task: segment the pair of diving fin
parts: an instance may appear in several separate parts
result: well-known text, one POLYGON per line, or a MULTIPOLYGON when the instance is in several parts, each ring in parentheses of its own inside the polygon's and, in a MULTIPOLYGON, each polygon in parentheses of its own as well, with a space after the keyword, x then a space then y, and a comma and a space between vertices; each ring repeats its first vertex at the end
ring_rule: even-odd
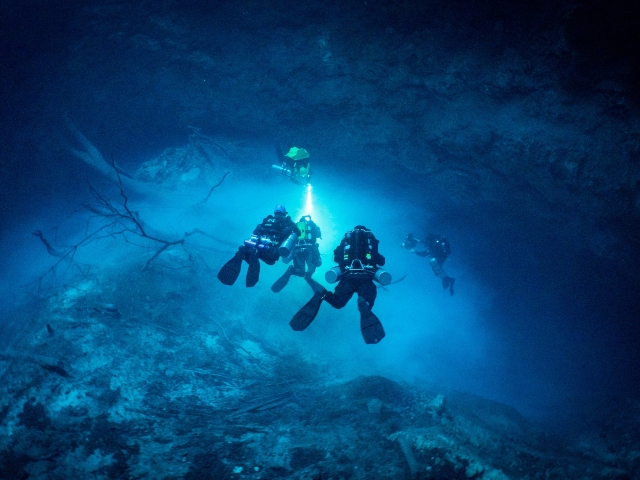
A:
MULTIPOLYGON (((378 344, 385 336, 385 331, 379 319, 371 310, 364 300, 359 300, 360 320, 361 333, 366 344, 378 344)), ((327 292, 316 291, 310 301, 301 308, 295 315, 290 322, 291 328, 295 331, 303 331, 310 325, 317 315, 323 300, 327 292)))
MULTIPOLYGON (((240 273, 244 256, 243 252, 239 251, 235 256, 224 265, 217 274, 217 278, 225 285, 233 285, 237 279, 240 273)), ((246 281, 246 287, 252 287, 256 285, 259 279, 260 269, 260 265, 258 257, 255 255, 251 255, 248 260, 249 267, 247 272, 246 281)))
POLYGON ((442 285, 445 290, 448 288, 450 292, 450 295, 454 295, 454 288, 455 278, 449 277, 450 276, 446 276, 442 278, 442 285))

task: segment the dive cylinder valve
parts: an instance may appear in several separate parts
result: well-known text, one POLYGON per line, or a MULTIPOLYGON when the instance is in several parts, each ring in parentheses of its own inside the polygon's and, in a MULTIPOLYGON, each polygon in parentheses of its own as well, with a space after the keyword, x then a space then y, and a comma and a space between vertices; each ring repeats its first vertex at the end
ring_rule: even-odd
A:
POLYGON ((298 235, 295 233, 291 233, 287 239, 283 241, 278 250, 278 254, 282 257, 286 257, 290 255, 291 252, 297 243, 298 241, 298 235))

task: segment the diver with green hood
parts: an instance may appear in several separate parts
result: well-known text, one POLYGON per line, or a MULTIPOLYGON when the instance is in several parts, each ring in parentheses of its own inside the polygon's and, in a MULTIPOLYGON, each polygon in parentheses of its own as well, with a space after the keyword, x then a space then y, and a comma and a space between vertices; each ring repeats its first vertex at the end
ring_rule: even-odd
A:
POLYGON ((272 167, 291 179, 295 183, 301 185, 306 185, 310 183, 310 156, 307 150, 303 148, 293 147, 290 148, 287 154, 283 154, 278 145, 276 147, 279 161, 282 162, 278 165, 272 165, 272 167))
POLYGON ((322 265, 317 239, 321 239, 321 231, 317 224, 312 220, 310 215, 306 215, 301 217, 299 221, 296 225, 301 233, 297 239, 289 244, 289 241, 285 242, 281 248, 282 262, 287 263, 294 262, 287 269, 283 275, 272 285, 271 290, 276 293, 281 291, 287 284, 292 275, 308 278, 312 276, 318 266, 322 265))
POLYGON ((266 216, 261 223, 257 225, 249 239, 245 240, 232 259, 225 263, 216 277, 225 285, 233 285, 239 276, 243 261, 249 264, 246 278, 246 287, 253 287, 259 281, 260 267, 260 260, 269 265, 274 265, 283 253, 287 253, 283 246, 296 241, 300 235, 299 229, 287 213, 286 208, 282 205, 277 205, 274 210, 274 214, 266 216))

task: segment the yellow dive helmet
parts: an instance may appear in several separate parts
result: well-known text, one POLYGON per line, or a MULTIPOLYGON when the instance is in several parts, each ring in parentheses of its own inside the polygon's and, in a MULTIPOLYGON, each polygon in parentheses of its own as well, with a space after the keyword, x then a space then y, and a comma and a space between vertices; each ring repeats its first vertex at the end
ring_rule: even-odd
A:
POLYGON ((309 158, 310 156, 307 150, 303 148, 293 147, 291 147, 289 151, 285 156, 286 156, 295 161, 302 160, 309 158))

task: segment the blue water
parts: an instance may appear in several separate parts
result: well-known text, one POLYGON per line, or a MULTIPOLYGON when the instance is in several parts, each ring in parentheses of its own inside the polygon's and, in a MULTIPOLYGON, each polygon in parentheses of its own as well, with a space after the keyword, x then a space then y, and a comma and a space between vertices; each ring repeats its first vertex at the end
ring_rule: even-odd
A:
MULTIPOLYGON (((476 179, 454 171, 447 183, 432 178, 433 168, 405 169, 398 160, 415 153, 419 164, 436 155, 435 169, 463 160, 470 151, 497 145, 485 130, 506 127, 548 143, 574 134, 579 145, 583 133, 533 120, 525 111, 532 106, 502 98, 473 96, 449 76, 445 56, 433 56, 432 75, 442 75, 442 92, 423 92, 420 85, 402 78, 411 64, 411 55, 402 49, 417 31, 437 27, 436 20, 421 23, 401 11, 350 23, 349 18, 377 11, 360 5, 347 13, 337 3, 312 9, 292 23, 281 16, 282 6, 251 3, 241 6, 188 1, 180 8, 168 1, 152 5, 36 2, 3 6, 9 19, 3 27, 2 115, 1 271, 3 322, 10 322, 12 310, 33 297, 33 283, 49 269, 53 260, 30 232, 39 229, 62 245, 74 245, 85 233, 87 214, 80 207, 93 199, 88 184, 119 198, 108 179, 69 152, 74 140, 64 119, 69 118, 104 155, 131 173, 169 148, 183 147, 193 126, 230 148, 229 177, 201 210, 191 208, 207 191, 206 186, 155 196, 131 193, 133 205, 150 226, 172 236, 200 227, 217 240, 198 240, 193 247, 214 271, 222 265, 257 224, 277 203, 285 203, 294 217, 307 213, 304 190, 273 173, 274 141, 291 142, 310 150, 313 162, 313 218, 322 228, 323 269, 331 267, 332 252, 344 231, 362 223, 374 231, 394 279, 406 275, 402 282, 380 290, 375 309, 388 335, 378 347, 364 346, 357 330, 355 300, 340 312, 325 306, 311 328, 299 336, 271 325, 264 335, 286 335, 349 374, 370 373, 471 392, 512 405, 533 418, 558 421, 615 396, 638 398, 638 271, 592 250, 580 229, 565 228, 568 215, 562 197, 555 199, 558 217, 538 218, 525 205, 498 191, 502 181, 481 170, 476 179), (399 244, 409 231, 421 237, 431 232, 448 236, 453 249, 444 269, 457 280, 455 296, 444 291, 425 260, 403 250, 399 244), (358 50, 366 51, 372 30, 387 40, 378 44, 398 51, 398 80, 385 77, 387 70, 358 63, 358 50), (394 103, 416 103, 423 118, 376 116, 376 101, 395 95, 394 103), (430 141, 448 135, 459 142, 444 159, 430 141), (363 129, 370 132, 367 147, 355 151, 351 145, 363 129), (431 139, 409 133, 422 127, 433 134, 431 139), (343 104, 324 101, 334 95, 348 99, 343 104), (390 142, 384 135, 391 130, 402 136, 390 142), (342 21, 353 28, 350 34, 338 28, 342 21), (498 193, 473 196, 487 188, 498 193)), ((267 289, 286 267, 264 267, 260 284, 249 293, 237 285, 230 299, 259 312, 263 303, 283 314, 270 320, 286 330, 288 319, 306 300, 310 290, 296 279, 275 299, 267 289)), ((466 61, 490 77, 489 50, 480 55, 471 30, 451 49, 449 69, 466 61)), ((111 266, 129 244, 105 240, 79 250, 78 260, 111 266)), ((477 27, 477 33, 518 31, 517 25, 485 22, 479 17, 467 24, 477 27)), ((634 230, 631 215, 628 223, 602 225, 602 237, 634 230)), ((530 84, 519 87, 555 94, 531 74, 530 84)), ((599 136, 583 147, 587 150, 601 140, 604 153, 617 152, 599 136)), ((433 6, 433 18, 450 19, 446 8, 433 6)), ((4 343, 10 345, 17 328, 7 324, 4 343)), ((447 41, 433 33, 434 45, 447 41)), ((524 154, 513 163, 532 161, 524 154)), ((255 316, 244 319, 251 326, 255 316)))

